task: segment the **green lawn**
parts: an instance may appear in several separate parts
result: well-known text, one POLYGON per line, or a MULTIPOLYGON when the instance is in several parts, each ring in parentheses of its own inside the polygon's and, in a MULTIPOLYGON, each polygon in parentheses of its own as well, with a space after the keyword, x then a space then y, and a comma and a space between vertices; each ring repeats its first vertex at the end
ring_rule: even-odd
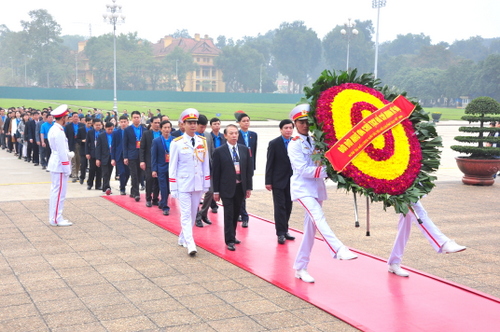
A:
POLYGON ((437 113, 441 113, 442 115, 440 121, 447 120, 461 120, 461 118, 464 114, 464 109, 450 108, 424 108, 425 111, 432 113, 436 112, 437 113))
MULTIPOLYGON (((126 108, 129 114, 135 110, 142 112, 154 111, 159 108, 162 114, 166 114, 171 118, 176 120, 182 111, 187 108, 195 108, 202 114, 206 115, 209 119, 213 117, 217 116, 222 120, 233 120, 235 111, 242 110, 250 115, 253 120, 260 120, 275 119, 279 120, 287 118, 294 104, 255 104, 233 103, 211 103, 177 102, 122 102, 118 101, 118 109, 120 113, 126 108)), ((113 106, 113 102, 99 101, 40 100, 0 99, 0 106, 4 108, 15 106, 20 106, 31 107, 39 109, 49 106, 56 107, 61 104, 67 104, 74 110, 82 108, 85 114, 88 109, 95 107, 104 110, 112 110, 113 106)))
MULTIPOLYGON (((167 114, 171 119, 176 120, 181 112, 185 109, 190 107, 195 108, 201 113, 206 115, 209 119, 217 115, 222 120, 233 120, 235 111, 242 110, 251 116, 252 120, 265 120, 269 119, 278 120, 288 118, 290 110, 296 105, 292 104, 254 104, 232 103, 206 103, 172 102, 118 102, 118 108, 121 113, 126 108, 129 114, 135 110, 147 113, 148 110, 154 111, 159 108, 163 114, 167 114)), ((68 104, 74 110, 81 108, 85 111, 91 108, 98 108, 104 110, 111 110, 113 106, 113 102, 101 101, 79 101, 57 100, 33 100, 11 99, 0 99, 0 106, 4 108, 22 106, 40 109, 49 106, 56 107, 61 104, 68 104)), ((442 113, 441 121, 446 120, 459 120, 464 113, 464 109, 440 108, 426 108, 426 112, 438 112, 442 113)))

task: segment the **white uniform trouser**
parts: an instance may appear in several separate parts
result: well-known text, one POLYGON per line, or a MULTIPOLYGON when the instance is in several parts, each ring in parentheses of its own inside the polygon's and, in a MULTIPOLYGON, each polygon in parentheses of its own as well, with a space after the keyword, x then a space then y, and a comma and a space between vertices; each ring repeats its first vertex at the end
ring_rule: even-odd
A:
POLYGON ((195 191, 193 192, 179 192, 178 195, 179 196, 178 200, 180 205, 181 213, 181 231, 179 235, 179 243, 185 243, 188 249, 194 249, 195 245, 196 245, 193 236, 193 232, 192 230, 195 224, 196 217, 201 197, 203 193, 202 191, 195 191))
POLYGON ((317 229, 327 245, 333 257, 335 258, 338 251, 343 245, 343 244, 335 235, 327 223, 322 208, 322 202, 313 197, 304 197, 296 200, 305 208, 304 231, 303 237, 298 251, 293 268, 296 270, 306 269, 310 260, 310 255, 314 242, 316 231, 317 229))
POLYGON ((49 204, 49 222, 52 224, 56 224, 62 221, 63 219, 62 215, 67 188, 68 176, 62 173, 51 172, 51 188, 49 204))
POLYGON ((436 251, 436 252, 441 253, 441 247, 450 239, 443 234, 432 221, 428 216, 426 211, 419 200, 418 202, 412 205, 412 207, 423 223, 419 224, 414 214, 410 210, 406 215, 400 214, 398 227, 398 231, 392 251, 387 264, 401 264, 405 247, 410 235, 412 221, 421 231, 436 251))

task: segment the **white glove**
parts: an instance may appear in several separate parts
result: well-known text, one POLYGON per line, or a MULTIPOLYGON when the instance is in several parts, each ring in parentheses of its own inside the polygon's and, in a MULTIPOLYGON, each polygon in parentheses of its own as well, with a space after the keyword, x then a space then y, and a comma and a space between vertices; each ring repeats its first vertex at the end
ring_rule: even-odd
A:
POLYGON ((176 190, 172 191, 171 192, 171 196, 176 199, 178 198, 178 191, 176 190))
POLYGON ((75 154, 73 151, 69 151, 67 155, 69 159, 70 159, 74 158, 75 154))
POLYGON ((69 176, 68 177, 71 175, 71 167, 68 165, 64 165, 64 172, 65 176, 69 176))

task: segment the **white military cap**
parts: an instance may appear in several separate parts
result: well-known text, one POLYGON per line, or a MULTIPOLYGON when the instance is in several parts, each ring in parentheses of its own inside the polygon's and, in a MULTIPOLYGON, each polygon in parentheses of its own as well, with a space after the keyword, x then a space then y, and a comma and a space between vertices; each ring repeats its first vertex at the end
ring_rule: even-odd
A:
POLYGON ((68 109, 68 105, 64 104, 61 105, 56 108, 57 109, 52 110, 50 114, 55 118, 61 118, 65 116, 69 113, 68 109))
POLYGON ((294 107, 290 113, 290 118, 292 121, 301 120, 308 117, 308 113, 310 109, 310 105, 308 104, 299 104, 295 108, 294 107))
POLYGON ((180 117, 180 121, 184 122, 191 121, 198 121, 199 116, 199 112, 196 109, 192 108, 188 108, 182 112, 180 117))

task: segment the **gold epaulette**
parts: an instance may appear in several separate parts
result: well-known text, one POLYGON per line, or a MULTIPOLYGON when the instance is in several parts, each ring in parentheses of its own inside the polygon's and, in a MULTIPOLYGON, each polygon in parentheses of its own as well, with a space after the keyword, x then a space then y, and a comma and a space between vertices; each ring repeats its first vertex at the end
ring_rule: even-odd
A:
POLYGON ((206 140, 206 137, 199 135, 197 136, 204 140, 206 140))
POLYGON ((296 136, 291 139, 291 140, 295 141, 301 138, 299 137, 301 136, 296 136))
POLYGON ((183 137, 184 136, 180 136, 178 137, 173 140, 174 142, 177 141, 181 140, 183 137))

